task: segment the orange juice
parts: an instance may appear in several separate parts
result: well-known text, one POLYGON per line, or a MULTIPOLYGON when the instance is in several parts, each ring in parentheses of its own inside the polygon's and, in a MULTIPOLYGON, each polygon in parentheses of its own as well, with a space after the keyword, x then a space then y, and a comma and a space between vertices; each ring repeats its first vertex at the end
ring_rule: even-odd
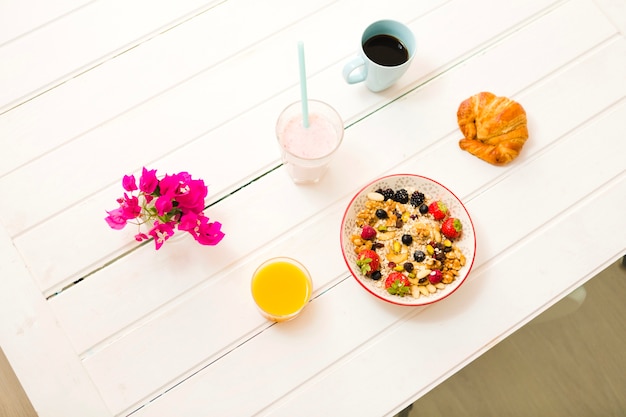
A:
POLYGON ((262 312, 268 319, 276 321, 285 321, 294 318, 304 307, 310 299, 312 288, 312 283, 309 273, 303 265, 293 259, 282 257, 268 260, 258 267, 253 276, 251 284, 251 289, 254 300, 262 312))

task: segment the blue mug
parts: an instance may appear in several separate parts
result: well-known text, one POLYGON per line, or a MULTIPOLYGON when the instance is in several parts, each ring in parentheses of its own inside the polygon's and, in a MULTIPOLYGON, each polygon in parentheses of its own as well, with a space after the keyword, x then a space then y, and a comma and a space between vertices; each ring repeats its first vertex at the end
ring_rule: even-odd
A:
POLYGON ((406 71, 410 65, 415 53, 416 47, 415 37, 410 29, 402 23, 392 20, 380 20, 369 25, 365 30, 361 39, 361 48, 357 57, 345 64, 343 71, 343 76, 347 83, 352 84, 364 82, 368 89, 374 92, 385 90, 397 81, 406 71))

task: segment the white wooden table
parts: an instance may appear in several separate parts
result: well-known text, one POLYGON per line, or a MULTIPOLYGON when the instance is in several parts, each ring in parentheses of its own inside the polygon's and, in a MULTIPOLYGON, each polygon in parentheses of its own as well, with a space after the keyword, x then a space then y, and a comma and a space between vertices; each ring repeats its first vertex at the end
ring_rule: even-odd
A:
POLYGON ((393 415, 626 253, 626 140, 626 0, 419 1, 291 0, 156 1, 149 0, 0 1, 0 344, 40 416, 248 416, 393 415), (416 173, 441 181, 463 200, 473 218, 477 236, 477 258, 467 283, 449 299, 425 308, 405 308, 384 303, 367 294, 348 273, 339 248, 339 223, 349 199, 366 182, 388 173, 416 173), (209 185, 208 216, 222 222, 226 237, 217 247, 203 247, 188 239, 155 251, 152 244, 140 246, 133 239, 133 230, 111 231, 104 222, 105 210, 115 208, 123 174, 141 172, 142 165, 170 173, 186 170, 209 185), (280 110, 299 97, 296 44, 305 42, 309 96, 331 103, 345 119, 346 138, 326 177, 315 186, 294 186, 281 165, 273 129, 280 110), (528 113, 530 137, 519 158, 506 167, 492 167, 458 148, 457 107, 462 100, 483 90, 519 100, 528 113), (397 85, 376 95, 361 85, 347 85, 341 77, 342 64, 356 53, 362 29, 379 18, 394 18, 408 24, 416 34, 419 49, 413 64, 397 85), (266 258, 281 255, 296 257, 311 270, 315 285, 314 299, 298 320, 273 326, 257 313, 249 292, 250 273, 266 258))

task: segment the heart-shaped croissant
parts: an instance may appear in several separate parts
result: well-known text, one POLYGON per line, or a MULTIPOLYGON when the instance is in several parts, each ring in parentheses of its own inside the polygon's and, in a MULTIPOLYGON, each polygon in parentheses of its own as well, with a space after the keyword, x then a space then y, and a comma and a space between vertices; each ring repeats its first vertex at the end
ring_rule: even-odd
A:
POLYGON ((467 99, 461 103, 457 112, 458 125, 465 138, 459 141, 460 148, 493 165, 503 165, 507 164, 517 157, 528 137, 526 112, 520 104, 505 97, 498 97, 488 92, 481 92, 467 99))

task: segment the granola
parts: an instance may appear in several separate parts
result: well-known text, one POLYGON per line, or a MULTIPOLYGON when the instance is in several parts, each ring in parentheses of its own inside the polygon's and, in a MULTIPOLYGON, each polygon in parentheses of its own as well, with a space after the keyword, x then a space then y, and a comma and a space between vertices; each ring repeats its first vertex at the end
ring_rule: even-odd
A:
POLYGON ((443 201, 435 200, 415 189, 405 188, 394 190, 388 188, 369 193, 363 208, 356 215, 355 224, 350 239, 363 275, 372 281, 377 287, 384 288, 391 294, 416 298, 427 297, 444 289, 458 277, 461 269, 466 264, 466 257, 460 248, 456 246, 455 240, 461 236, 463 223, 458 219, 454 218, 443 201), (402 277, 394 273, 402 273, 402 277), (370 265, 377 265, 375 269, 370 265))

